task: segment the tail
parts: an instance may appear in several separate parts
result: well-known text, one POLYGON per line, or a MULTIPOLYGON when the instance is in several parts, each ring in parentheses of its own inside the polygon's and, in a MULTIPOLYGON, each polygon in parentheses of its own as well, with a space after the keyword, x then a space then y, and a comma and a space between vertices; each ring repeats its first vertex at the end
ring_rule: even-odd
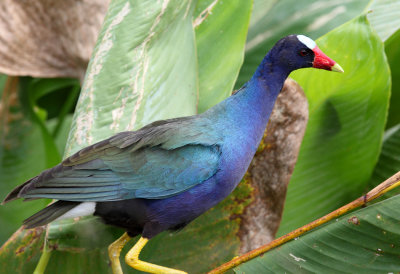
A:
POLYGON ((18 186, 10 192, 2 202, 1 204, 4 205, 6 203, 16 199, 20 198, 20 194, 21 190, 32 182, 32 180, 36 179, 38 176, 35 177, 29 180, 23 184, 18 186))
POLYGON ((45 225, 55 220, 63 215, 78 205, 82 203, 80 202, 64 201, 58 201, 54 203, 53 203, 25 220, 24 219, 23 225, 28 229, 33 228, 39 226, 45 225))
MULTIPOLYGON (((41 172, 43 173, 30 179, 24 183, 14 188, 5 198, 2 202, 1 205, 5 205, 4 204, 17 199, 19 198, 23 198, 23 196, 25 193, 33 188, 35 188, 35 185, 40 178, 44 172, 41 172)), ((26 199, 25 197, 25 200, 29 200, 38 199, 36 198, 30 198, 26 199)))

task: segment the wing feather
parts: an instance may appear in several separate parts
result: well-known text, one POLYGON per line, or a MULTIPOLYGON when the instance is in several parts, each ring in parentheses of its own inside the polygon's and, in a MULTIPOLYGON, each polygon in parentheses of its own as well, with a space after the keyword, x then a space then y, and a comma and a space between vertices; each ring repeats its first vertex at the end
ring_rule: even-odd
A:
POLYGON ((55 167, 43 172, 16 189, 7 197, 5 201, 21 197, 28 199, 45 198, 50 198, 69 201, 111 201, 138 198, 158 199, 175 195, 192 187, 210 178, 217 172, 220 158, 220 146, 221 140, 217 138, 209 124, 202 120, 198 120, 192 117, 186 117, 155 122, 135 132, 122 132, 108 139, 82 149, 55 167))

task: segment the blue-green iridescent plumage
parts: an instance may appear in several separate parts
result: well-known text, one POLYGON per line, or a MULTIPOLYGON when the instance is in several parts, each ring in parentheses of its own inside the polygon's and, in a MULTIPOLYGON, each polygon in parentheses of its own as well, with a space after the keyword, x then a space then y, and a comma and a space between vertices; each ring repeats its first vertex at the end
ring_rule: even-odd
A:
POLYGON ((20 191, 24 198, 52 198, 62 200, 85 202, 90 201, 102 202, 138 198, 158 199, 168 197, 185 190, 213 176, 216 172, 220 155, 219 146, 221 142, 220 138, 214 134, 211 126, 202 119, 198 119, 194 116, 181 119, 173 119, 154 123, 134 132, 122 132, 106 140, 89 147, 68 158, 64 162, 34 178, 20 191), (201 134, 201 130, 206 130, 209 134, 201 134))

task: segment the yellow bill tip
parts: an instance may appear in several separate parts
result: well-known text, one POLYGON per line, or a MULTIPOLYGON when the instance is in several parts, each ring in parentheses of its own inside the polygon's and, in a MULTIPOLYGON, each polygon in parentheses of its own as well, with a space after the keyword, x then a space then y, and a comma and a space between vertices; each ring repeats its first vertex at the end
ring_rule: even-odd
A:
POLYGON ((337 63, 336 63, 331 67, 331 71, 335 71, 337 72, 344 73, 344 71, 342 67, 337 63))

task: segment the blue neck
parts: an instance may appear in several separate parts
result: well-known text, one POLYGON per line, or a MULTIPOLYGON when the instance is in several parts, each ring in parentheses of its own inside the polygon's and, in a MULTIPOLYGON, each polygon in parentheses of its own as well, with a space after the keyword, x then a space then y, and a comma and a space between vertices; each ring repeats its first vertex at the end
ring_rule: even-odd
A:
POLYGON ((202 114, 212 123, 215 132, 209 133, 224 137, 221 143, 221 159, 218 176, 219 184, 218 191, 213 194, 220 198, 214 200, 219 200, 225 197, 237 186, 247 169, 257 149, 265 131, 268 121, 277 97, 290 71, 285 71, 274 65, 274 60, 270 58, 271 54, 268 54, 256 71, 252 79, 248 82, 236 93, 202 114))
POLYGON ((236 135, 233 131, 237 131, 238 126, 241 130, 237 134, 245 134, 252 139, 255 146, 258 146, 264 132, 277 97, 284 83, 290 72, 287 68, 281 68, 273 58, 275 50, 271 50, 266 56, 257 69, 250 81, 245 84, 238 92, 216 106, 215 110, 225 122, 220 121, 220 123, 225 124, 225 128, 229 128, 228 123, 237 125, 231 131, 226 133, 230 135, 236 135))

